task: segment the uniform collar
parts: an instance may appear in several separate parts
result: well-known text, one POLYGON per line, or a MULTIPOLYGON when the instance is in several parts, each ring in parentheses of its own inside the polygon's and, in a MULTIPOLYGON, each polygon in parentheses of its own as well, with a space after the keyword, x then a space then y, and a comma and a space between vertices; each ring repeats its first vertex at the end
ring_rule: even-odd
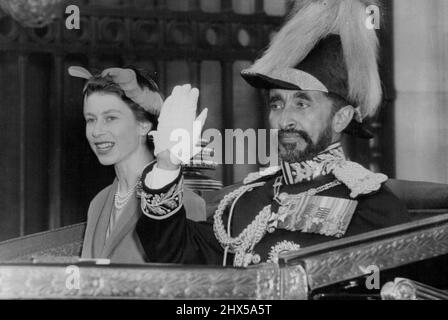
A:
POLYGON ((294 163, 282 162, 281 165, 284 183, 288 185, 296 184, 306 180, 309 181, 320 176, 330 174, 333 167, 335 167, 331 165, 345 160, 345 156, 340 142, 336 142, 320 153, 312 159, 294 163))

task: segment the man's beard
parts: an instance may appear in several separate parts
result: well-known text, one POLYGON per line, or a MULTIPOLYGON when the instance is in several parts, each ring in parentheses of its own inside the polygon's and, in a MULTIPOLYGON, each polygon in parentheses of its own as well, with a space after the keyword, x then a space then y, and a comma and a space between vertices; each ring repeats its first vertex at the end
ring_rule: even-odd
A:
POLYGON ((313 142, 310 137, 305 131, 292 129, 290 130, 279 130, 278 134, 280 147, 279 145, 279 155, 281 160, 289 163, 300 162, 311 159, 321 152, 325 150, 332 143, 333 135, 331 125, 328 125, 325 129, 320 135, 316 143, 313 142), (295 134, 303 139, 306 144, 305 150, 298 150, 298 143, 281 143, 281 138, 286 134, 295 134))

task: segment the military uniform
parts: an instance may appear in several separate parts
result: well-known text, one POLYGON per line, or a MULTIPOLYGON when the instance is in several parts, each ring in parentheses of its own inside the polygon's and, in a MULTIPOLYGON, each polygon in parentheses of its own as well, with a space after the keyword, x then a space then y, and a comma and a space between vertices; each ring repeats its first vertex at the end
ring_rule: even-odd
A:
MULTIPOLYGON (((224 196, 217 207, 212 220, 207 223, 194 223, 185 219, 185 211, 182 207, 182 180, 180 171, 176 179, 160 190, 151 189, 143 183, 141 194, 141 206, 143 214, 136 229, 150 261, 183 263, 246 266, 263 262, 277 262, 281 252, 298 250, 316 244, 410 221, 405 207, 384 185, 387 179, 385 175, 374 173, 345 158, 340 144, 336 143, 312 158, 299 163, 282 163, 281 167, 262 175, 250 175, 244 184, 224 196)), ((377 63, 378 40, 375 31, 365 27, 365 14, 367 6, 366 1, 295 1, 294 13, 274 37, 264 55, 240 75, 250 84, 257 89, 305 92, 318 92, 322 100, 291 98, 292 94, 276 93, 281 103, 274 104, 271 128, 299 132, 317 126, 316 120, 321 101, 331 101, 327 104, 336 113, 326 123, 332 131, 332 139, 339 139, 341 131, 362 138, 371 138, 372 134, 363 124, 364 118, 374 115, 381 103, 381 84, 377 63), (332 122, 337 114, 338 121, 332 122)), ((150 176, 151 168, 146 168, 143 178, 150 176)))
MULTIPOLYGON (((277 262, 279 252, 292 251, 342 237, 346 237, 410 221, 407 211, 403 203, 390 192, 383 184, 387 179, 384 175, 373 173, 355 163, 345 160, 340 145, 336 144, 306 163, 294 164, 283 163, 281 168, 273 169, 266 173, 250 175, 242 185, 224 196, 210 221, 198 223, 187 220, 182 204, 182 178, 180 174, 172 183, 159 190, 152 190, 143 185, 140 192, 143 214, 137 226, 137 231, 150 262, 194 264, 221 264, 239 266, 246 266, 263 262, 277 262)), ((153 169, 149 166, 144 172, 142 180, 153 169)))

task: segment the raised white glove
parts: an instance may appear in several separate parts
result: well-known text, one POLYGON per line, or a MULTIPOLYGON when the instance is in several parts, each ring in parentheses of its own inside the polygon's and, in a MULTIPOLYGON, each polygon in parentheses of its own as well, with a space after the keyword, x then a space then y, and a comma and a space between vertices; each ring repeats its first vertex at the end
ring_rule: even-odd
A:
POLYGON ((163 102, 162 98, 159 93, 151 91, 148 87, 143 87, 143 88, 138 85, 137 78, 134 70, 130 69, 116 68, 110 68, 103 70, 102 77, 108 76, 112 77, 113 81, 119 85, 121 89, 125 92, 126 96, 138 104, 142 107, 147 111, 153 114, 158 115, 163 102))
POLYGON ((163 151, 170 150, 170 160, 174 165, 178 165, 188 163, 191 158, 201 151, 200 140, 202 128, 206 120, 208 109, 204 109, 196 119, 196 112, 199 94, 199 90, 195 88, 191 88, 191 84, 180 86, 176 86, 173 90, 171 95, 165 100, 158 120, 159 122, 157 131, 153 131, 149 134, 154 137, 155 154, 156 156, 163 151))

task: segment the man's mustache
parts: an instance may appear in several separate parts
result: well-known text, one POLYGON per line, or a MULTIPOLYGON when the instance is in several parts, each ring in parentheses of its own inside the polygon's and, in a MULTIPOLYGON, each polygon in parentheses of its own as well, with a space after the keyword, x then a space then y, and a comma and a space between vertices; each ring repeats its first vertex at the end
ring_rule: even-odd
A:
POLYGON ((286 130, 282 129, 278 131, 278 137, 280 141, 283 138, 290 137, 288 136, 295 135, 300 136, 307 144, 311 144, 313 143, 310 136, 304 131, 302 130, 288 129, 286 130))

